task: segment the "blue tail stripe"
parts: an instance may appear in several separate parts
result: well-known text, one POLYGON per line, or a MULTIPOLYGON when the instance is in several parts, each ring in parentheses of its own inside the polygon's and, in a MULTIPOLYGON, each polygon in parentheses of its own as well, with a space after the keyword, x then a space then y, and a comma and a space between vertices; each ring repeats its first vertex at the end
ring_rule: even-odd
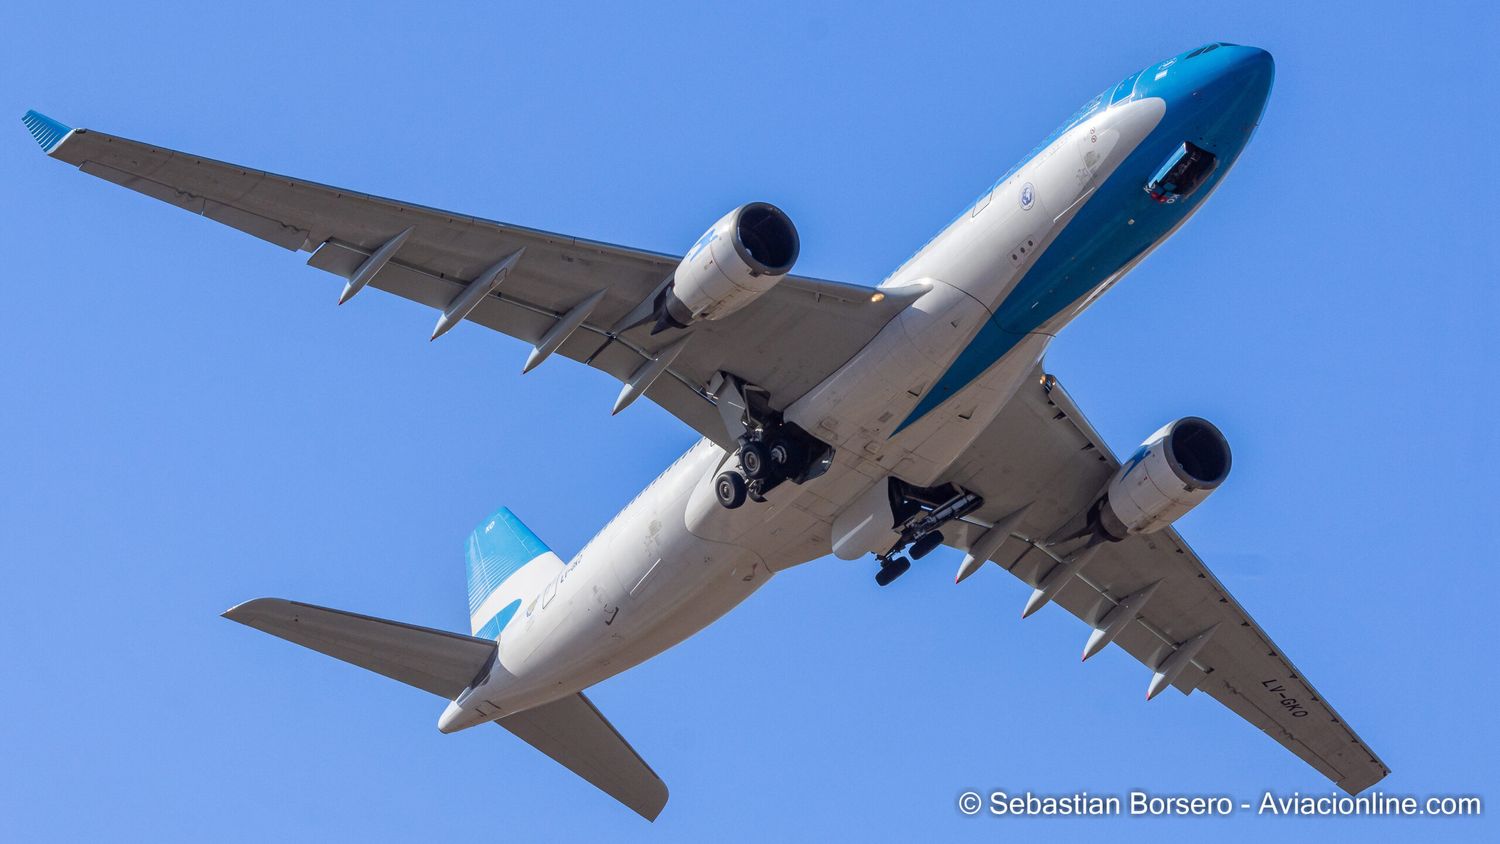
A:
POLYGON ((476 637, 486 639, 498 639, 505 626, 517 612, 522 602, 517 598, 498 612, 475 633, 476 637))
POLYGON ((507 508, 502 508, 470 536, 467 552, 467 568, 470 614, 474 614, 489 595, 518 569, 540 556, 550 552, 549 548, 507 508))

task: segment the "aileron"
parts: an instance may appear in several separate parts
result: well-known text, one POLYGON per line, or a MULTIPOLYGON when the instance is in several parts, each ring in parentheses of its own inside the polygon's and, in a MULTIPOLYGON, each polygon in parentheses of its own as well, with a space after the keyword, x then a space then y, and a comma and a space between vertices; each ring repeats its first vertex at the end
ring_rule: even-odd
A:
POLYGON ((527 349, 523 373, 560 354, 618 379, 615 413, 646 395, 704 436, 566 563, 504 507, 479 524, 467 538, 468 636, 268 598, 235 607, 229 618, 449 698, 436 726, 444 734, 495 721, 647 818, 655 818, 668 797, 663 783, 582 695, 583 690, 678 643, 737 605, 781 570, 827 555, 878 560, 877 584, 888 586, 944 541, 967 552, 955 579, 964 582, 992 559, 1031 589, 1023 618, 1055 604, 1079 619, 1084 661, 1115 644, 1145 667, 1146 696, 1203 690, 1345 789, 1366 789, 1388 771, 1171 528, 1226 480, 1233 460, 1228 440, 1209 420, 1183 416, 1161 427, 1121 462, 1040 361, 1057 333, 1194 214, 1241 154, 1269 94, 1275 66, 1266 51, 1216 42, 1129 77, 1089 102, 876 289, 792 276, 801 240, 789 216, 770 202, 743 203, 716 220, 681 257, 602 244, 305 182, 71 127, 30 112, 23 121, 43 151, 88 173, 290 249, 312 252, 307 263, 342 280, 341 304, 369 286, 437 310, 432 340, 468 321, 514 337, 527 349))
MULTIPOLYGON (((515 226, 262 172, 78 128, 57 139, 48 153, 96 176, 292 250, 312 251, 308 264, 346 280, 340 302, 371 285, 443 312, 435 336, 466 320, 515 336, 536 348, 579 303, 590 299, 592 306, 549 350, 601 369, 626 383, 675 338, 650 336, 646 327, 617 332, 613 327, 669 279, 678 261, 670 256, 515 226), (467 283, 494 270, 497 259, 524 251, 526 257, 502 284, 481 292, 467 283)), ((638 394, 648 396, 708 438, 727 445, 705 386, 717 370, 733 371, 767 388, 780 406, 791 402, 860 349, 905 303, 901 296, 874 297, 868 287, 790 276, 730 318, 693 325, 693 362, 676 362, 638 394)))

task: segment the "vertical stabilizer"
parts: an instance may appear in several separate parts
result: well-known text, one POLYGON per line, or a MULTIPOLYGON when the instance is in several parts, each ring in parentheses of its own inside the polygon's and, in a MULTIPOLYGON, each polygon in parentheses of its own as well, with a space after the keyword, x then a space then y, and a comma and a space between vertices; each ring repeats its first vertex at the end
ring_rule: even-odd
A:
POLYGON ((467 576, 471 629, 475 637, 496 640, 506 625, 522 608, 522 602, 537 596, 543 588, 563 567, 562 561, 507 508, 501 508, 471 533, 467 545, 467 576))

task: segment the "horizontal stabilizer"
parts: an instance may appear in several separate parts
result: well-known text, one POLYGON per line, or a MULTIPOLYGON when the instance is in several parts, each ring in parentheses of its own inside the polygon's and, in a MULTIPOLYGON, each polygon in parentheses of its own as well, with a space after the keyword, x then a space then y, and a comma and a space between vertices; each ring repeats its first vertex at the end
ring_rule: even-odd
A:
POLYGON ((486 668, 496 652, 496 642, 277 598, 262 598, 240 604, 223 613, 224 617, 448 699, 456 698, 486 668))
POLYGON ((582 693, 500 719, 497 723, 647 819, 655 821, 669 797, 666 785, 582 693))

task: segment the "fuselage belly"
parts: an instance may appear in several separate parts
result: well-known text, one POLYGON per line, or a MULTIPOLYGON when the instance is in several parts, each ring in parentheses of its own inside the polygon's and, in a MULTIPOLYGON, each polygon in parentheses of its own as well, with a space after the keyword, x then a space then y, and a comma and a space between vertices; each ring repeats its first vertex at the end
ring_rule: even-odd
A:
POLYGON ((828 554, 835 516, 874 484, 891 475, 918 487, 937 484, 1030 375, 1056 333, 1180 226, 1215 188, 1248 142, 1270 88, 1270 58, 1258 50, 1228 46, 1179 65, 1176 59, 1145 69, 1098 95, 880 285, 887 290, 918 288, 921 293, 862 350, 824 381, 783 408, 785 418, 836 449, 833 464, 826 474, 802 484, 780 484, 756 505, 727 510, 716 502, 711 485, 732 457, 709 440, 700 441, 646 488, 512 618, 500 634, 498 660, 488 680, 470 690, 458 706, 474 713, 461 726, 519 711, 581 690, 660 653, 708 625, 765 584, 778 571, 828 554), (1148 191, 1148 179, 1186 143, 1213 153, 1219 163, 1191 195, 1174 201, 1148 191))

